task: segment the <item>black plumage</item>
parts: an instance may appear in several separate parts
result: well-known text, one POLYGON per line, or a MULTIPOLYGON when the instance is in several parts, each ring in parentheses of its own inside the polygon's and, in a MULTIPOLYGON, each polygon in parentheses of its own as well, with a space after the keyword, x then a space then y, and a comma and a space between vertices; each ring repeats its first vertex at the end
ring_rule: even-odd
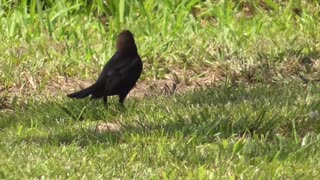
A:
POLYGON ((143 67, 141 59, 138 53, 134 38, 131 32, 127 30, 121 32, 118 36, 116 44, 117 49, 115 53, 109 61, 104 67, 96 82, 92 85, 87 88, 71 94, 68 94, 68 97, 73 98, 83 98, 91 95, 91 99, 96 99, 103 98, 105 105, 107 105, 107 96, 118 95, 119 97, 119 102, 122 104, 130 91, 135 85, 141 74, 143 67))

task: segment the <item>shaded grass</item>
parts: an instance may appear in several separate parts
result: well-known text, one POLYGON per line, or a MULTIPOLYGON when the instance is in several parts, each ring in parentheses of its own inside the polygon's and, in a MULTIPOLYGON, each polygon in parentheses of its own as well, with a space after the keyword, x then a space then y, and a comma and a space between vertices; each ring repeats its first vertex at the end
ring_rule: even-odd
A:
POLYGON ((117 106, 117 100, 113 98, 107 111, 102 102, 94 101, 88 104, 86 100, 76 102, 71 100, 59 99, 30 101, 22 107, 18 107, 14 113, 2 113, 1 134, 1 173, 3 177, 38 177, 43 176, 69 178, 79 178, 83 177, 92 178, 112 177, 125 178, 172 178, 176 177, 205 178, 239 177, 243 178, 270 177, 281 177, 294 178, 305 177, 314 178, 318 176, 319 164, 319 154, 317 150, 319 146, 319 114, 311 115, 319 110, 319 96, 317 84, 306 86, 297 83, 288 84, 241 86, 236 88, 229 85, 218 87, 210 87, 181 95, 144 98, 143 100, 128 99, 125 111, 117 106), (94 129, 97 122, 118 122, 122 124, 122 131, 117 133, 96 134, 94 129), (70 114, 77 116, 82 112, 82 120, 75 120, 70 114))

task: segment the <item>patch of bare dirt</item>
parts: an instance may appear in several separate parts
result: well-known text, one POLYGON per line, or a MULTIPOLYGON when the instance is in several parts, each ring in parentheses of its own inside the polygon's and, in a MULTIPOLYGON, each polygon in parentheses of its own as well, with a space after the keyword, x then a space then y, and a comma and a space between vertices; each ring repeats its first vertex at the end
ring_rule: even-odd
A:
MULTIPOLYGON (((304 83, 311 81, 320 75, 320 65, 319 60, 309 59, 304 58, 299 61, 295 60, 284 62, 283 64, 271 65, 264 62, 253 64, 241 64, 230 61, 225 63, 221 62, 214 64, 210 68, 194 70, 186 70, 176 69, 172 70, 162 79, 148 79, 141 81, 141 79, 129 94, 129 97, 143 97, 148 96, 171 95, 193 90, 200 87, 206 87, 210 85, 217 85, 228 80, 228 82, 236 86, 239 82, 252 83, 265 83, 278 81, 282 81, 286 78, 292 79, 293 78, 300 79, 304 83)), ((31 97, 42 97, 63 96, 69 93, 85 88, 94 83, 94 80, 84 80, 70 77, 58 76, 49 80, 45 87, 40 86, 41 81, 36 79, 31 76, 25 76, 29 77, 25 83, 12 85, 10 88, 6 88, 2 85, 0 85, 0 109, 9 109, 15 102, 23 102, 31 97)))
POLYGON ((110 132, 111 133, 117 133, 121 132, 121 128, 122 128, 121 124, 115 123, 110 123, 106 122, 108 123, 99 123, 96 125, 95 132, 98 134, 102 134, 110 132))
MULTIPOLYGON (((188 90, 191 90, 197 87, 214 83, 222 77, 217 77, 216 74, 209 71, 205 71, 201 74, 191 71, 183 72, 183 74, 181 70, 176 70, 166 76, 166 78, 160 80, 158 79, 155 80, 149 79, 143 81, 139 81, 132 91, 130 92, 129 96, 139 97, 156 95, 163 94, 171 95, 178 92, 184 92, 188 90)), ((67 94, 87 87, 91 85, 96 80, 82 80, 77 78, 73 78, 61 76, 56 77, 51 79, 45 88, 40 89, 36 81, 31 78, 28 79, 27 83, 20 85, 15 85, 11 87, 6 89, 0 86, 0 95, 4 93, 8 94, 11 96, 19 96, 17 97, 28 96, 45 95, 54 96, 60 94, 67 94)))
MULTIPOLYGON (((154 79, 140 80, 137 84, 129 94, 128 97, 139 97, 165 95, 172 95, 177 93, 181 93, 192 90, 196 88, 211 84, 222 80, 217 75, 217 73, 213 73, 208 70, 201 73, 190 71, 175 70, 170 73, 163 79, 154 79)), ((78 90, 83 89, 91 85, 96 80, 83 80, 76 78, 67 77, 61 76, 57 76, 51 79, 48 84, 44 87, 40 87, 40 81, 32 78, 32 76, 26 76, 29 77, 24 84, 16 84, 8 88, 0 86, 0 104, 0 109, 9 109, 14 99, 17 99, 21 102, 23 102, 31 97, 42 97, 63 96, 78 90)))

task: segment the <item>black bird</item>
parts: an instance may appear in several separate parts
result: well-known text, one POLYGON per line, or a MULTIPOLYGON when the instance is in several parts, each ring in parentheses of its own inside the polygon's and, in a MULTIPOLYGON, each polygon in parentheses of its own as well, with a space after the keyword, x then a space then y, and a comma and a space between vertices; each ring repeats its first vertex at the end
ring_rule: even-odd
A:
POLYGON ((134 86, 139 78, 143 68, 142 62, 137 50, 137 49, 133 35, 130 31, 124 29, 118 36, 116 44, 116 52, 109 61, 104 67, 100 75, 95 83, 87 88, 71 94, 66 95, 71 98, 83 98, 91 95, 91 99, 96 99, 103 98, 105 105, 107 105, 107 100, 108 96, 117 95, 119 96, 119 101, 122 105, 127 95, 134 86))

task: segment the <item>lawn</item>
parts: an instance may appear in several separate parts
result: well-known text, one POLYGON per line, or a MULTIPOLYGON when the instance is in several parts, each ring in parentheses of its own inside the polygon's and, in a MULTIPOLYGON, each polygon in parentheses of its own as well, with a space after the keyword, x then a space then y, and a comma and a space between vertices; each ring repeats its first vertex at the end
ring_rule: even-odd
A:
POLYGON ((316 1, 233 1, 229 0, 193 1, 162 1, 157 3, 152 0, 139 1, 131 0, 89 2, 77 0, 42 1, 32 0, 20 2, 0 1, 1 52, 0 57, 0 179, 38 179, 42 178, 61 179, 258 179, 318 179, 320 175, 320 155, 318 150, 320 145, 320 65, 319 61, 320 43, 320 4, 316 1), (125 108, 119 105, 116 97, 111 99, 106 109, 102 101, 76 100, 67 98, 66 94, 86 86, 95 80, 104 65, 115 51, 115 40, 121 29, 129 29, 134 33, 139 53, 144 64, 143 74, 136 87, 125 102, 125 108), (99 126, 106 123, 117 126, 115 131, 100 131, 99 126))

